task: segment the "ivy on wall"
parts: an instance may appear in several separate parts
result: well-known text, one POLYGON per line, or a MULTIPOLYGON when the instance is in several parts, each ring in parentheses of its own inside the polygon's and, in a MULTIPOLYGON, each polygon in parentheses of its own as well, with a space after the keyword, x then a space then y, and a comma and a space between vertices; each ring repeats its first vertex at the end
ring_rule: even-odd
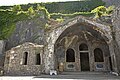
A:
POLYGON ((15 29, 16 22, 20 21, 27 20, 35 18, 42 16, 46 19, 49 19, 50 17, 48 12, 45 8, 38 5, 39 8, 35 10, 34 10, 32 6, 30 8, 29 7, 27 11, 23 11, 22 8, 21 9, 19 5, 16 5, 14 6, 10 9, 5 9, 7 10, 1 9, 0 10, 0 40, 3 39, 7 39, 12 33, 15 29))
POLYGON ((36 3, 24 5, 5 6, 1 6, 0 9, 0 40, 2 39, 6 39, 14 32, 15 28, 16 22, 20 21, 27 20, 40 17, 40 16, 44 16, 45 19, 49 19, 52 18, 58 21, 59 22, 65 21, 63 20, 66 18, 72 18, 79 15, 88 16, 90 16, 94 14, 95 13, 91 13, 90 11, 95 8, 101 5, 102 5, 106 4, 101 0, 83 0, 81 1, 65 2, 60 2, 44 3, 36 3))

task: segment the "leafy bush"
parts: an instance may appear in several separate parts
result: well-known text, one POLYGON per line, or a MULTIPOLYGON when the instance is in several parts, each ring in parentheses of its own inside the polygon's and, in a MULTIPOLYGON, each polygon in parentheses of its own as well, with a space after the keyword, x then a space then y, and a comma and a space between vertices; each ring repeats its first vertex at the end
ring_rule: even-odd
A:
POLYGON ((14 12, 17 12, 22 10, 20 5, 14 5, 12 8, 13 13, 14 12))
POLYGON ((104 6, 100 6, 96 8, 91 11, 91 13, 94 13, 95 15, 95 19, 98 18, 102 17, 103 16, 109 16, 112 12, 114 8, 114 6, 111 6, 107 8, 104 6))

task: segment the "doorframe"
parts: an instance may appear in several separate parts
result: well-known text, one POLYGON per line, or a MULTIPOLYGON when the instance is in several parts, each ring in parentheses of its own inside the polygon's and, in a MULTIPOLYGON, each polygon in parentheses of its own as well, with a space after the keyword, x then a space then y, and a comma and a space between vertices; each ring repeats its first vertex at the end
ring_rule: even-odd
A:
MULTIPOLYGON (((90 60, 89 51, 80 51, 79 54, 80 57, 82 52, 82 54, 86 53, 88 56, 89 68, 88 72, 89 71, 91 70, 90 67, 90 60)), ((84 71, 82 70, 81 61, 81 56, 80 59, 80 63, 79 61, 80 67, 80 71, 84 71)))

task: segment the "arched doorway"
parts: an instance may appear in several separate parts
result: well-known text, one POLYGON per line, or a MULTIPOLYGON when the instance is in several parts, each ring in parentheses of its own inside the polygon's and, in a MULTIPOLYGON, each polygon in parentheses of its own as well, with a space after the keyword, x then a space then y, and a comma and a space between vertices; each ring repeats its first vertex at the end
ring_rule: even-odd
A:
POLYGON ((103 52, 100 48, 96 48, 94 51, 94 54, 95 62, 104 62, 103 52))
POLYGON ((66 52, 66 62, 75 62, 75 53, 73 49, 69 48, 66 52))
POLYGON ((93 26, 83 25, 75 24, 77 25, 74 25, 68 28, 64 31, 62 33, 59 37, 55 43, 54 49, 56 62, 55 65, 57 70, 59 66, 59 63, 63 63, 64 70, 62 71, 99 71, 99 70, 100 69, 100 71, 105 71, 109 71, 109 62, 108 64, 109 60, 108 61, 109 53, 109 49, 107 44, 104 39, 99 32, 98 32, 91 27, 93 26), (102 63, 98 63, 94 61, 94 49, 98 47, 103 50, 103 51, 105 54, 105 61, 102 63), (98 64, 103 64, 103 68, 100 68, 98 69, 96 66, 96 65, 100 65, 98 64))
POLYGON ((82 43, 79 47, 80 55, 80 59, 81 71, 90 71, 89 57, 88 48, 88 46, 86 44, 82 43))

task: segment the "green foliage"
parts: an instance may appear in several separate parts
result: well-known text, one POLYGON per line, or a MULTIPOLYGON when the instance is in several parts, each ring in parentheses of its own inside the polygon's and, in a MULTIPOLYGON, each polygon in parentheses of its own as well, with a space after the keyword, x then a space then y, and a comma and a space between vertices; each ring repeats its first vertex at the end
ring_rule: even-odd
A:
POLYGON ((15 23, 21 20, 23 20, 28 19, 28 15, 26 13, 22 13, 16 14, 18 13, 11 11, 6 11, 8 10, 4 11, 0 11, 0 39, 6 39, 11 35, 15 28, 15 23))
POLYGON ((33 6, 32 6, 28 8, 28 14, 30 15, 34 15, 35 13, 34 8, 33 10, 33 6))
MULTIPOLYGON (((43 18, 48 19, 52 18, 59 22, 63 22, 64 20, 64 19, 68 18, 72 18, 79 15, 88 16, 90 16, 97 13, 97 12, 91 12, 93 13, 89 12, 96 7, 101 6, 105 4, 105 3, 101 1, 103 0, 84 0, 80 1, 66 2, 61 2, 45 3, 38 3, 23 5, 7 6, 0 6, 0 39, 7 39, 12 33, 13 32, 14 32, 16 22, 26 20, 35 18, 43 16, 41 17, 45 17, 43 18), (43 7, 44 6, 46 7, 43 7)), ((107 13, 111 13, 112 9, 113 11, 112 7, 110 7, 106 9, 107 11, 107 13)), ((48 23, 47 25, 46 23, 46 28, 49 27, 48 23)), ((101 14, 101 12, 99 13, 98 11, 99 15, 101 14)))
POLYGON ((17 12, 22 10, 20 5, 14 5, 12 8, 13 13, 14 12, 17 12))
POLYGON ((13 33, 15 28, 16 22, 30 19, 37 18, 41 16, 43 16, 47 19, 48 19, 48 15, 49 15, 48 11, 44 8, 40 7, 42 8, 38 10, 34 10, 34 8, 32 7, 28 8, 28 11, 24 11, 19 7, 21 6, 16 6, 18 5, 15 6, 11 9, 5 9, 7 10, 0 9, 0 41, 2 39, 6 39, 13 33), (41 15, 42 14, 44 15, 41 15))
POLYGON ((93 15, 93 13, 89 12, 74 12, 76 13, 68 14, 56 13, 54 13, 50 14, 51 18, 56 19, 60 19, 62 16, 63 19, 68 18, 72 18, 80 15, 89 17, 93 15))
POLYGON ((104 6, 100 6, 96 8, 91 11, 91 13, 94 13, 95 15, 95 19, 98 18, 102 17, 103 16, 109 16, 112 12, 114 8, 114 6, 111 6, 107 8, 104 6))
MULTIPOLYGON (((62 2, 55 2, 49 3, 51 2, 45 3, 30 3, 26 5, 21 5, 21 6, 23 10, 23 11, 27 11, 29 7, 33 6, 34 9, 37 9, 38 5, 38 4, 43 7, 44 5, 45 7, 48 11, 50 13, 58 13, 69 14, 77 12, 88 12, 99 6, 101 6, 106 5, 104 4, 106 3, 101 0, 79 0, 81 1, 76 1, 62 2)), ((0 8, 3 9, 8 9, 13 6, 1 6, 0 8)))
POLYGON ((57 18, 56 21, 61 23, 62 22, 65 20, 61 17, 59 18, 57 18))
POLYGON ((107 14, 111 14, 113 11, 115 7, 116 6, 109 6, 107 9, 107 14))
POLYGON ((46 16, 45 17, 46 19, 50 19, 50 15, 46 8, 41 6, 39 5, 41 4, 37 4, 37 9, 35 10, 40 11, 42 11, 44 15, 45 13, 46 16))

